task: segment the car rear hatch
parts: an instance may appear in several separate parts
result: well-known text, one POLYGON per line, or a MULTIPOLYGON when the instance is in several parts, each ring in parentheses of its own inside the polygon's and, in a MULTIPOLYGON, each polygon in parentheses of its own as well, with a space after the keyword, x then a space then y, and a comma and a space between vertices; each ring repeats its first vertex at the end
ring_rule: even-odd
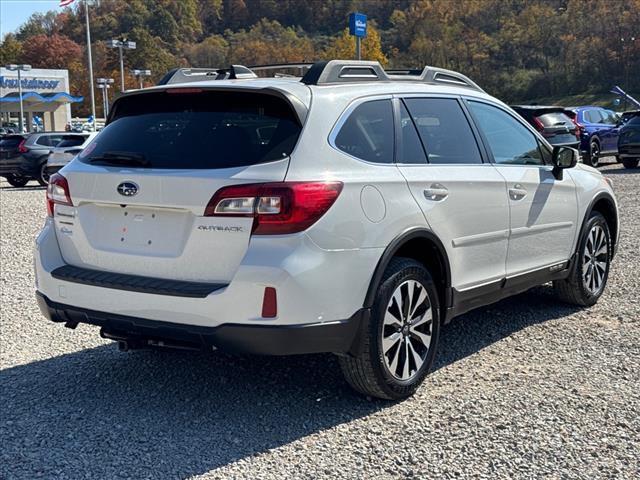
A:
POLYGON ((576 135, 576 126, 571 119, 564 113, 562 109, 546 110, 536 111, 534 115, 534 122, 540 126, 539 130, 546 139, 551 143, 555 145, 574 144, 579 141, 576 135))
POLYGON ((64 259, 69 265, 96 270, 164 279, 219 283, 229 283, 246 252, 255 220, 250 216, 207 216, 205 211, 214 194, 223 187, 248 183, 279 182, 284 180, 291 154, 301 131, 301 122, 288 100, 265 89, 250 92, 230 89, 174 88, 124 96, 115 103, 107 127, 78 155, 78 160, 61 171, 67 180, 73 206, 55 205, 56 232, 64 259))
POLYGON ((8 135, 0 138, 0 168, 18 165, 21 160, 21 152, 18 150, 25 140, 25 137, 18 135, 8 135))

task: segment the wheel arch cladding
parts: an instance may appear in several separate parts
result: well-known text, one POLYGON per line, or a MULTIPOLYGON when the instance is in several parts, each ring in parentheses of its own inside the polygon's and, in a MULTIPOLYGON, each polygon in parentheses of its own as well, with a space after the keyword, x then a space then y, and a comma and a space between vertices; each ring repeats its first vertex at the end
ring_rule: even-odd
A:
POLYGON ((607 223, 610 233, 612 247, 612 251, 615 255, 618 229, 618 217, 614 202, 610 195, 606 193, 601 193, 594 198, 589 208, 583 221, 583 226, 585 225, 589 217, 593 211, 597 211, 603 215, 607 223))
POLYGON ((387 247, 383 253, 376 267, 366 295, 364 307, 369 309, 375 301, 376 292, 384 273, 392 258, 397 257, 404 257, 413 259, 423 264, 429 271, 433 277, 438 291, 439 300, 441 311, 441 318, 445 319, 445 313, 451 305, 451 274, 449 261, 443 244, 433 232, 425 229, 412 229, 395 238, 387 247))

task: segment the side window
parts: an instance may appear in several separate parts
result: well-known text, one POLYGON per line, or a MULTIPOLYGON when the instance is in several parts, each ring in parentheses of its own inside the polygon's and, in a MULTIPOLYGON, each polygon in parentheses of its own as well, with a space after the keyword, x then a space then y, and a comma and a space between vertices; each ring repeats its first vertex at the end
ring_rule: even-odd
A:
POLYGON ((509 114, 498 108, 481 102, 470 101, 469 105, 475 116, 479 127, 484 133, 496 163, 501 164, 532 165, 544 165, 536 136, 509 114))
POLYGON ((397 160, 398 163, 409 164, 427 164, 427 158, 425 154, 424 149, 413 122, 405 105, 401 101, 400 106, 400 117, 401 145, 399 145, 397 160))
POLYGON ((482 160, 479 149, 470 126, 458 101, 454 99, 426 98, 409 98, 404 101, 417 129, 428 158, 428 162, 432 164, 481 164, 482 160))
POLYGON ((44 146, 47 147, 51 146, 50 140, 49 136, 42 136, 38 138, 35 143, 40 146, 44 146))
POLYGON ((391 100, 374 100, 362 104, 355 108, 341 128, 335 139, 335 144, 338 149, 353 156, 369 162, 380 163, 393 163, 394 155, 394 132, 393 113, 391 100))
POLYGON ((585 119, 590 123, 602 123, 602 118, 598 109, 592 109, 584 112, 585 119))

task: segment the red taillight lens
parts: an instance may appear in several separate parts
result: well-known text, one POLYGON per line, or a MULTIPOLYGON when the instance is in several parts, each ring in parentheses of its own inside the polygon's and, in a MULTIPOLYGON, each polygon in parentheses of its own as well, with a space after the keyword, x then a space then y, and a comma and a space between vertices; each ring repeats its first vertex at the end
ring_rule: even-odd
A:
POLYGON ((27 153, 28 151, 29 150, 25 147, 26 139, 23 139, 19 144, 17 149, 19 153, 27 153))
POLYGON ((277 296, 276 289, 272 287, 265 287, 263 299, 262 312, 262 318, 273 318, 277 317, 277 296))
POLYGON ((296 233, 305 230, 319 219, 333 204, 339 195, 343 186, 342 182, 281 182, 277 183, 249 184, 225 187, 216 192, 205 209, 205 216, 254 217, 253 233, 259 235, 296 233))
POLYGON ((533 117, 533 124, 537 131, 542 132, 543 132, 545 127, 544 126, 542 122, 540 121, 538 117, 533 117))
POLYGON ((54 210, 54 204, 59 204, 72 206, 73 205, 70 194, 68 183, 66 178, 60 174, 53 174, 50 178, 47 190, 47 208, 49 216, 53 216, 54 210))

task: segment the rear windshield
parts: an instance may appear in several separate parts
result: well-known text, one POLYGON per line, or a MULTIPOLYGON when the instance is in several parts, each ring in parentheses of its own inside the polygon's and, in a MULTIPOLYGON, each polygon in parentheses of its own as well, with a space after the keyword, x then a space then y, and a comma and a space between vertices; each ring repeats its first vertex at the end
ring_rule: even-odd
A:
POLYGON ((245 166, 282 159, 290 155, 300 134, 301 127, 294 113, 286 101, 272 95, 242 92, 199 91, 182 93, 155 92, 136 95, 121 100, 115 105, 114 117, 95 139, 84 150, 81 156, 82 162, 102 164, 127 164, 127 158, 131 158, 136 167, 168 169, 212 169, 245 166))
POLYGON ((5 137, 1 139, 0 140, 0 147, 7 148, 14 148, 18 146, 23 139, 23 137, 17 136, 13 137, 5 137))
POLYGON ((544 114, 537 117, 544 126, 547 127, 559 126, 572 124, 572 120, 565 114, 560 112, 554 112, 550 113, 544 114))

